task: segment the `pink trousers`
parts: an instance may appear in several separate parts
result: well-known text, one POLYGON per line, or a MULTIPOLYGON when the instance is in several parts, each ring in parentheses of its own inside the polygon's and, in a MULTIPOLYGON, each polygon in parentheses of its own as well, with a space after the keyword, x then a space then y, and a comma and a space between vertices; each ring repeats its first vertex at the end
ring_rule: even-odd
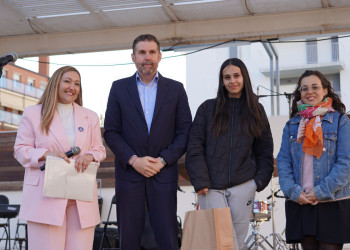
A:
POLYGON ((64 221, 62 226, 57 226, 27 221, 28 229, 28 249, 31 250, 91 250, 93 245, 94 233, 94 227, 91 227, 82 229, 80 225, 79 217, 77 208, 75 200, 69 200, 67 206, 64 221))

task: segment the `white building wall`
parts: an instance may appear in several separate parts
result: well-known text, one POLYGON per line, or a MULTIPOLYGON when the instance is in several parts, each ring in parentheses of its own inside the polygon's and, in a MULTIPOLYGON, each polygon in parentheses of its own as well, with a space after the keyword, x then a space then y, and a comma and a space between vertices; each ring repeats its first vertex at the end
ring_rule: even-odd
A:
MULTIPOLYGON (((186 79, 186 89, 192 114, 194 116, 200 104, 206 100, 211 98, 215 98, 217 94, 219 72, 222 64, 226 59, 230 58, 229 48, 221 48, 217 49, 211 49, 192 54, 187 56, 186 67, 187 74, 186 79)), ((260 69, 265 67, 263 65, 269 65, 269 58, 260 42, 255 44, 240 46, 238 48, 238 56, 247 66, 251 79, 253 90, 256 94, 258 85, 270 89, 270 83, 269 79, 260 73, 260 69)), ((263 105, 268 115, 271 113, 270 98, 262 98, 260 101, 263 105)), ((267 94, 271 94, 271 92, 265 89, 260 88, 260 92, 267 94)))
POLYGON ((228 58, 229 52, 229 48, 221 48, 217 49, 206 50, 186 56, 186 69, 187 73, 186 78, 186 89, 193 118, 194 118, 197 110, 201 103, 210 98, 215 98, 217 94, 219 71, 222 62, 228 58))
MULTIPOLYGON (((269 67, 270 63, 270 59, 262 44, 260 43, 254 43, 250 45, 239 46, 239 52, 238 57, 245 63, 249 73, 251 80, 253 92, 258 95, 258 86, 259 88, 259 95, 270 95, 274 93, 271 92, 270 79, 263 75, 261 72, 262 69, 269 67)), ((271 97, 263 97, 258 100, 263 105, 267 115, 271 115, 271 97)), ((275 108, 276 111, 276 105, 275 108)))
POLYGON ((350 37, 346 38, 339 39, 339 58, 340 62, 342 62, 344 66, 344 70, 340 71, 340 80, 341 98, 346 107, 347 112, 350 112, 350 37))
POLYGON ((293 43, 273 43, 276 48, 277 48, 279 56, 280 61, 280 65, 284 68, 293 68, 297 65, 302 65, 306 64, 306 43, 304 42, 299 42, 297 41, 293 43))

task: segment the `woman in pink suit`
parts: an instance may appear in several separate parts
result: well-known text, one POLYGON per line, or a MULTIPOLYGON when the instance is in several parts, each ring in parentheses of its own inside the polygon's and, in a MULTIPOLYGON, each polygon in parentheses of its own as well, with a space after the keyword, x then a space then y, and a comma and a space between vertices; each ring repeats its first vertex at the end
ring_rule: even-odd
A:
POLYGON ((101 137, 101 133, 97 114, 87 109, 82 107, 82 92, 79 72, 74 67, 66 66, 57 70, 50 79, 38 105, 32 106, 25 109, 18 130, 14 150, 14 156, 25 169, 21 209, 18 218, 27 220, 29 241, 28 245, 30 250, 85 250, 92 249, 94 230, 94 226, 100 222, 97 198, 97 188, 95 188, 94 200, 90 202, 57 198, 43 197, 44 172, 39 169, 45 162, 47 156, 53 156, 62 158, 68 162, 70 162, 65 153, 75 146, 80 147, 81 153, 74 157, 76 161, 75 165, 76 171, 84 171, 92 161, 99 162, 105 159, 106 154, 101 137))

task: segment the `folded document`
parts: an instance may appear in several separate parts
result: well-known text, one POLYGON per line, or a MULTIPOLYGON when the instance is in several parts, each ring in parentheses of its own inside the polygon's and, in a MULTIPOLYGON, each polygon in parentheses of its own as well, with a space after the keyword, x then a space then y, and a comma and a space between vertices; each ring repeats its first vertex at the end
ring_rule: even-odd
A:
POLYGON ((99 164, 95 162, 91 162, 88 167, 84 172, 77 172, 75 168, 75 159, 70 159, 70 164, 61 158, 56 157, 48 156, 46 160, 45 166, 45 174, 43 195, 50 197, 71 199, 85 201, 92 201, 94 197, 94 191, 96 183, 96 175, 99 164))

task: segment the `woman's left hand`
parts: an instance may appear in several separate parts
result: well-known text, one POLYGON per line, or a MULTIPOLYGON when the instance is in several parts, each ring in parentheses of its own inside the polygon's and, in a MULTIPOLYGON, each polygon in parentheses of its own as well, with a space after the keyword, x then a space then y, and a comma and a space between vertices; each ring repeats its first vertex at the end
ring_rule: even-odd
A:
POLYGON ((308 193, 306 193, 308 194, 304 193, 305 197, 309 200, 311 201, 311 205, 316 205, 320 202, 319 201, 313 189, 308 193))
POLYGON ((208 188, 204 188, 202 189, 197 191, 197 195, 206 195, 208 192, 208 188))
POLYGON ((93 156, 90 154, 85 154, 87 155, 82 155, 77 157, 75 163, 75 168, 77 172, 84 172, 87 168, 89 164, 93 161, 93 156))

